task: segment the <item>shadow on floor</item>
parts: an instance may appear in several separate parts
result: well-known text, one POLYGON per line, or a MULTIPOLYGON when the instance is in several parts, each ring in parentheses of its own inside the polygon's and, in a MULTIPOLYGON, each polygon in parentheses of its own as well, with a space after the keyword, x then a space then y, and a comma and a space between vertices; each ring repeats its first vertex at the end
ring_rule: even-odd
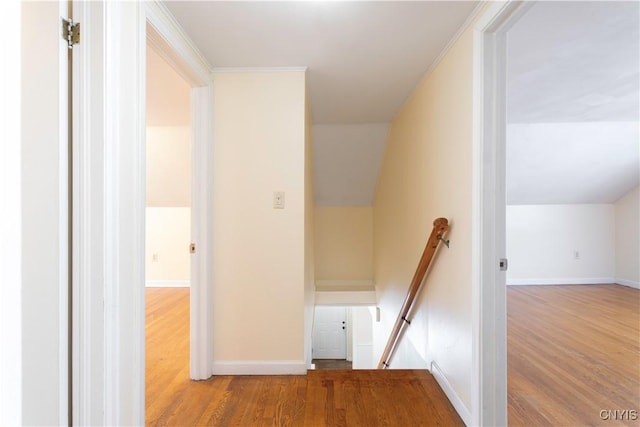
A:
POLYGON ((317 370, 352 370, 352 362, 342 359, 343 360, 337 359, 313 359, 311 363, 314 363, 317 370))

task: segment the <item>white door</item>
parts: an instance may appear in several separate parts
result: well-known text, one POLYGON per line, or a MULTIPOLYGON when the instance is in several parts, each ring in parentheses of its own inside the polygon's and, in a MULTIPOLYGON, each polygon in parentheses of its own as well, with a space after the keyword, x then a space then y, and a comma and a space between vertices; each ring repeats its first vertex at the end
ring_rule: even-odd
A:
POLYGON ((347 318, 345 307, 329 307, 319 306, 315 307, 313 328, 312 357, 315 359, 346 359, 346 340, 347 318))

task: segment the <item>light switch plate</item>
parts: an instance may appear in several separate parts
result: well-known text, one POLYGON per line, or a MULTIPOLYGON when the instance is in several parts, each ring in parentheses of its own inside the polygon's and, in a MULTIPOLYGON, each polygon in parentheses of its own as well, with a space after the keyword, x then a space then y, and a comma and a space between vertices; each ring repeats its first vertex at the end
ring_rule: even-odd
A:
POLYGON ((275 191, 273 194, 273 208, 276 209, 284 209, 285 205, 285 193, 281 191, 275 191))

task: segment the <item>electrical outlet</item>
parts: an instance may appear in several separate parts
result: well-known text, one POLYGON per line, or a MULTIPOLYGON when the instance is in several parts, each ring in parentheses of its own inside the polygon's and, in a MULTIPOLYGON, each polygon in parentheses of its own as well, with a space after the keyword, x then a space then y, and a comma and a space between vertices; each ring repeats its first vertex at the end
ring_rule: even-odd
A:
POLYGON ((285 193, 281 191, 275 191, 273 194, 273 208, 276 209, 284 209, 285 207, 285 193))

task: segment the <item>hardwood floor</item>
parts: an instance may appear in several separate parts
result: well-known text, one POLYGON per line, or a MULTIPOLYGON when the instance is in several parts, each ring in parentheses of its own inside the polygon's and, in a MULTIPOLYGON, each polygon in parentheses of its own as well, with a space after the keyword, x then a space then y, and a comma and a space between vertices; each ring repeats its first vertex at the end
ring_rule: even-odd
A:
POLYGON ((464 425, 431 375, 425 371, 396 370, 374 371, 353 371, 321 370, 309 371, 308 376, 218 376, 206 381, 189 381, 188 376, 188 289, 147 288, 147 362, 146 425, 267 426, 377 426, 464 425))
POLYGON ((507 292, 508 328, 508 408, 509 424, 526 426, 543 425, 640 425, 640 291, 617 285, 510 286, 507 292), (618 413, 618 420, 611 419, 614 413, 600 411, 637 411, 618 413))
MULTIPOLYGON (((221 376, 205 381, 188 381, 189 289, 147 288, 147 370, 146 413, 148 425, 187 425, 248 426, 260 425, 295 426, 462 425, 461 421, 431 376, 423 371, 310 371, 308 376, 236 376, 221 376), (423 403, 417 406, 412 399, 423 403)), ((519 426, 558 425, 640 425, 628 412, 618 412, 619 420, 601 419, 601 414, 612 417, 614 411, 635 410, 640 416, 640 291, 616 285, 564 286, 521 286, 508 288, 508 398, 509 424, 519 426)))

